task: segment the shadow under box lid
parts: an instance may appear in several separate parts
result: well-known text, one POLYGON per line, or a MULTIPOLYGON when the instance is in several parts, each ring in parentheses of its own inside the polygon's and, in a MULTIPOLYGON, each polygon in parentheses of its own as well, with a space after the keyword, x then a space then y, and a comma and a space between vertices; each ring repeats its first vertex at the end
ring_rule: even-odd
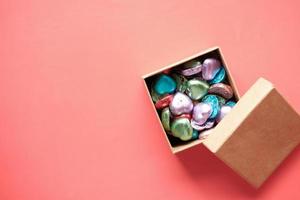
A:
POLYGON ((283 98, 274 87, 271 83, 261 77, 246 93, 238 102, 232 110, 214 129, 213 133, 202 143, 248 182, 255 187, 259 187, 288 155, 300 142, 300 117, 283 98))

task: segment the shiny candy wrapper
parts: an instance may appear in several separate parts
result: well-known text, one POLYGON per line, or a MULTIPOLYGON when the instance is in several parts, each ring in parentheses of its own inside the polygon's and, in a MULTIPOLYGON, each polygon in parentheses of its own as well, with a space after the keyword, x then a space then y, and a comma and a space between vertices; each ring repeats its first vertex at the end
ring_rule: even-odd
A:
POLYGON ((212 128, 222 120, 231 110, 236 103, 234 100, 233 91, 226 79, 226 70, 222 66, 220 61, 214 58, 205 58, 202 64, 197 60, 189 61, 181 65, 181 68, 177 68, 165 70, 154 79, 151 85, 151 96, 156 108, 160 113, 160 118, 163 126, 167 133, 174 137, 184 141, 207 138, 210 133, 212 128))

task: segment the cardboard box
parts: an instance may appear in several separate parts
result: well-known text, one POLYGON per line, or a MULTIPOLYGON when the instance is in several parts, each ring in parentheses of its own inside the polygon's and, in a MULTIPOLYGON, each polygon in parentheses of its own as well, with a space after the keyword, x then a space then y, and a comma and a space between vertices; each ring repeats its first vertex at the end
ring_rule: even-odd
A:
POLYGON ((252 185, 257 188, 261 185, 300 142, 300 118, 296 111, 289 105, 270 82, 261 78, 247 91, 243 97, 240 97, 229 69, 225 61, 220 48, 215 47, 170 65, 150 74, 143 76, 144 82, 152 105, 164 134, 173 153, 177 153, 196 145, 203 144, 219 158, 252 185), (211 133, 208 138, 201 140, 196 140, 184 143, 175 144, 170 141, 161 123, 159 115, 152 101, 150 94, 150 83, 155 75, 165 70, 178 66, 183 63, 196 58, 201 61, 209 57, 213 57, 219 59, 222 63, 227 73, 228 82, 232 87, 237 103, 230 113, 218 124, 213 128, 211 133))

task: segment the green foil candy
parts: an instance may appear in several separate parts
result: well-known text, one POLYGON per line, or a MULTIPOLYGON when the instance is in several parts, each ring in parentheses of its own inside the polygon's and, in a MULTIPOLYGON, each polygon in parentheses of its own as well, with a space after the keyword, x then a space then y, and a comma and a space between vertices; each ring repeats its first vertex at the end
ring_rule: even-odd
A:
POLYGON ((169 107, 167 107, 163 109, 161 114, 161 118, 162 124, 163 126, 166 131, 170 131, 171 130, 170 127, 170 123, 171 113, 169 107))
POLYGON ((177 91, 184 93, 186 91, 187 87, 187 82, 188 80, 183 75, 174 73, 174 74, 171 75, 174 79, 176 82, 177 87, 177 91))
POLYGON ((224 105, 226 103, 226 99, 220 96, 216 95, 217 99, 218 97, 220 107, 224 105))
POLYGON ((190 140, 192 137, 193 133, 193 129, 190 123, 189 119, 185 118, 179 118, 174 120, 171 126, 171 131, 173 135, 174 136, 181 139, 181 140, 186 141, 190 140))
POLYGON ((198 100, 200 99, 207 94, 209 87, 209 85, 204 81, 203 81, 196 79, 190 79, 187 84, 187 88, 186 92, 189 97, 194 100, 198 100))

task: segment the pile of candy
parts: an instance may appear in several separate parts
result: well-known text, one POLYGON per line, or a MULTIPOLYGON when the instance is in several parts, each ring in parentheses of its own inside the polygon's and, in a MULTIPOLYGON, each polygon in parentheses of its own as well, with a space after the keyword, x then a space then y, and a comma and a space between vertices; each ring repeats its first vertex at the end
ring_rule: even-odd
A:
POLYGON ((226 78, 226 72, 219 60, 212 58, 206 58, 201 65, 200 61, 194 60, 185 63, 180 68, 176 68, 158 75, 151 85, 151 96, 156 108, 160 114, 161 118, 162 124, 167 133, 184 141, 199 139, 204 139, 210 131, 204 131, 214 127, 229 112, 230 112, 235 103, 233 91, 226 78))

